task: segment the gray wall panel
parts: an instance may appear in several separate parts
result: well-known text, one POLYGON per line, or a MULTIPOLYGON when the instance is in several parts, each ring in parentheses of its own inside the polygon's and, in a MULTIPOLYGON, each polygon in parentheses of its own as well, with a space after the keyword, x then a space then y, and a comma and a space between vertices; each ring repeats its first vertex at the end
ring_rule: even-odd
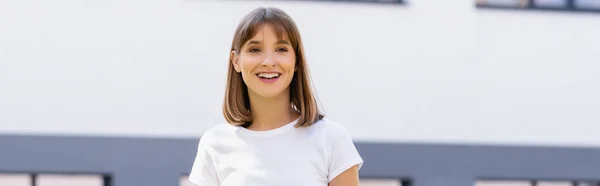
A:
MULTIPOLYGON (((586 180, 596 181, 600 180, 600 148, 536 147, 461 145, 386 143, 367 143, 357 142, 356 144, 365 161, 361 174, 362 177, 383 178, 397 178, 410 179, 414 186, 472 186, 476 179, 527 179, 560 180, 586 180)), ((196 152, 197 139, 120 138, 100 137, 0 135, 0 172, 45 173, 87 173, 111 175, 112 186, 179 186, 179 178, 189 172, 196 152)))

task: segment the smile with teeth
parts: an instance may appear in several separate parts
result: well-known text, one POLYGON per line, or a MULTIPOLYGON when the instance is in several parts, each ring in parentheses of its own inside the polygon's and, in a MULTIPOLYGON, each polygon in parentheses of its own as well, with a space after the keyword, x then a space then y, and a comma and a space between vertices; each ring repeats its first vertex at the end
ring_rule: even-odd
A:
POLYGON ((261 78, 270 79, 277 78, 281 75, 278 73, 258 73, 257 76, 261 78))

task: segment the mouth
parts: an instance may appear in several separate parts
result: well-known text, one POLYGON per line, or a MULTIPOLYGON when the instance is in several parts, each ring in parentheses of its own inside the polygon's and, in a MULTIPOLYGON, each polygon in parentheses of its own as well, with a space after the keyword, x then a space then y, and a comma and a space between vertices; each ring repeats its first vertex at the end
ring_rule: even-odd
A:
POLYGON ((272 83, 274 82, 280 77, 281 73, 273 72, 261 72, 256 74, 258 78, 262 81, 266 83, 272 83))
POLYGON ((272 73, 258 73, 256 74, 259 78, 264 79, 275 79, 277 78, 282 74, 274 72, 272 73))

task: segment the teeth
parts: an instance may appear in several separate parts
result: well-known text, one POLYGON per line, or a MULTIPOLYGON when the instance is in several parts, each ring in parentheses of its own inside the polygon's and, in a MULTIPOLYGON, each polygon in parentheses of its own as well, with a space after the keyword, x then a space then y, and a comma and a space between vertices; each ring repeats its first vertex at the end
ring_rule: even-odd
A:
POLYGON ((279 74, 277 73, 259 73, 258 76, 264 78, 275 78, 279 76, 279 74))

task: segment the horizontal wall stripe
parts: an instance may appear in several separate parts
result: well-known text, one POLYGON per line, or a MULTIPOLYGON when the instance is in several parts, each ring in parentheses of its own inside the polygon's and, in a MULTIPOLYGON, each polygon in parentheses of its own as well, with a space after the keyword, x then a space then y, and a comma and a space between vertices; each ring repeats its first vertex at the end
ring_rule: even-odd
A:
MULTIPOLYGON (((412 181, 414 186, 461 186, 471 185, 478 179, 576 180, 591 181, 600 181, 600 148, 585 148, 518 146, 496 146, 448 144, 377 143, 356 141, 356 146, 366 162, 360 172, 361 177, 380 178, 400 178, 412 181)), ((197 139, 141 138, 109 137, 59 136, 0 135, 0 173, 57 173, 80 174, 100 174, 110 176, 112 181, 111 186, 133 186, 137 185, 156 186, 178 186, 180 176, 189 174, 196 151, 197 139)))

